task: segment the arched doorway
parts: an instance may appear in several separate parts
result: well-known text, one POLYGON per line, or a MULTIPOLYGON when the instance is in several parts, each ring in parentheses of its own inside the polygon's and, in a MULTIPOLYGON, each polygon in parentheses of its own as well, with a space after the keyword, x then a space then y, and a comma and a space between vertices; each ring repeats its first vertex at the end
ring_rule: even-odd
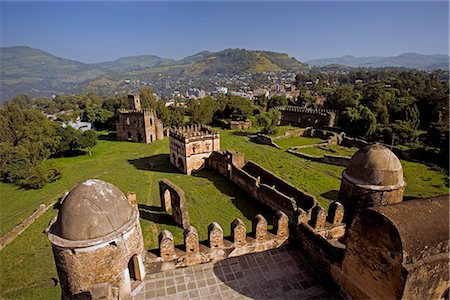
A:
POLYGON ((127 136, 128 141, 131 141, 133 138, 133 136, 131 132, 129 132, 128 131, 127 136))
POLYGON ((171 194, 169 190, 170 189, 166 189, 164 192, 163 197, 165 209, 167 211, 172 209, 171 204, 171 194))

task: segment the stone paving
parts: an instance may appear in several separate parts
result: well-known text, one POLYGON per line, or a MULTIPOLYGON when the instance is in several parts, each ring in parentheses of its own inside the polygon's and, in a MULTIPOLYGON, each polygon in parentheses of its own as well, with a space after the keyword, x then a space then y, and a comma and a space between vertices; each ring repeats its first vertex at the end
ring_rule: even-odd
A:
POLYGON ((228 259, 215 263, 210 263, 147 275, 146 279, 140 291, 134 296, 132 300, 155 299, 272 299, 330 299, 345 298, 341 293, 330 294, 323 286, 307 264, 304 258, 295 250, 289 246, 260 253, 246 255, 228 259))

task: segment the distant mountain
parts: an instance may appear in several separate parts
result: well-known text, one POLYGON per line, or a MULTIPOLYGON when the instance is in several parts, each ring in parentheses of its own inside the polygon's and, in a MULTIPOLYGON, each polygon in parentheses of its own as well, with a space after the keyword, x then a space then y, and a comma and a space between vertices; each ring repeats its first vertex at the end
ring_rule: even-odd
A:
POLYGON ((97 63, 91 64, 100 69, 107 71, 124 72, 150 67, 159 67, 174 64, 176 60, 166 58, 162 58, 154 55, 139 55, 141 56, 136 56, 122 57, 116 60, 97 63))
POLYGON ((429 71, 437 69, 441 69, 448 70, 449 66, 449 56, 441 54, 430 55, 426 55, 414 53, 405 53, 397 56, 383 57, 356 57, 349 55, 333 58, 328 58, 312 60, 306 62, 308 65, 322 67, 328 65, 342 65, 352 67, 371 67, 375 68, 382 67, 399 67, 412 68, 429 71))
POLYGON ((3 100, 5 96, 11 97, 20 93, 25 93, 32 96, 37 95, 49 95, 57 93, 69 93, 78 90, 82 81, 95 78, 104 72, 91 65, 55 56, 41 50, 23 46, 16 46, 14 47, 4 47, 0 48, 0 71, 1 99, 3 100))
POLYGON ((153 67, 136 70, 126 73, 130 76, 136 76, 141 77, 150 76, 156 73, 164 73, 174 75, 194 76, 201 75, 214 75, 218 73, 222 74, 231 75, 239 74, 245 72, 250 73, 275 72, 283 70, 297 71, 308 67, 287 54, 265 51, 253 51, 242 49, 227 49, 219 52, 210 52, 204 51, 175 62, 171 65, 167 65, 162 67, 153 67))

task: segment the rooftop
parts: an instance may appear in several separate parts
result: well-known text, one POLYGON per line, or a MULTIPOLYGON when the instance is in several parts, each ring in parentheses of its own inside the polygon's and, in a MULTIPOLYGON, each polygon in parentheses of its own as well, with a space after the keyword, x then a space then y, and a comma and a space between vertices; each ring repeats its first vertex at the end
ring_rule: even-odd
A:
POLYGON ((292 247, 287 246, 268 251, 231 258, 214 263, 210 263, 147 275, 141 290, 134 296, 132 300, 154 299, 158 298, 171 299, 295 299, 346 299, 343 294, 329 291, 321 283, 302 255, 292 247))

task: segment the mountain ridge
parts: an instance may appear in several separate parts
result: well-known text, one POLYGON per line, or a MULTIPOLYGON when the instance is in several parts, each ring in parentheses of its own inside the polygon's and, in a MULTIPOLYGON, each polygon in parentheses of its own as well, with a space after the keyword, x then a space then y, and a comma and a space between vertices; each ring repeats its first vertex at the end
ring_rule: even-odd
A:
POLYGON ((398 67, 413 68, 421 70, 430 71, 436 69, 440 69, 449 70, 449 56, 445 54, 421 54, 413 52, 408 52, 393 56, 366 56, 358 57, 350 55, 346 55, 339 57, 326 58, 310 60, 304 62, 312 66, 323 67, 327 65, 341 65, 354 68, 362 67, 369 68, 392 67, 398 67))

